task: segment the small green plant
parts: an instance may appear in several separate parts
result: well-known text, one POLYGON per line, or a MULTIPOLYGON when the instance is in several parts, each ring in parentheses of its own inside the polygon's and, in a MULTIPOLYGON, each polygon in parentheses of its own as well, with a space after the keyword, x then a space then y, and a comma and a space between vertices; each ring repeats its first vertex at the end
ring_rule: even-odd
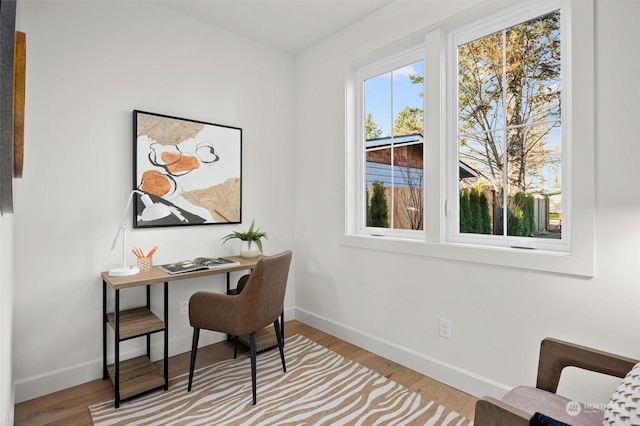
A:
POLYGON ((263 253, 262 241, 260 240, 263 238, 268 239, 267 233, 262 231, 261 232, 259 228, 255 228, 255 218, 251 224, 248 230, 244 232, 235 231, 227 235, 222 238, 223 244, 232 239, 238 239, 243 241, 247 241, 248 249, 250 250, 253 242, 258 248, 258 249, 261 254, 263 253))

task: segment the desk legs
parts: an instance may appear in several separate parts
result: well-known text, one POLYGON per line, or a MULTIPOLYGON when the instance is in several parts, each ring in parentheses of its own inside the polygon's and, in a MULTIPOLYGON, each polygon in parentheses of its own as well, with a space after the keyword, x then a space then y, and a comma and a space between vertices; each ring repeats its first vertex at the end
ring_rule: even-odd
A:
POLYGON ((164 390, 168 390, 169 386, 169 373, 168 364, 169 342, 168 333, 169 321, 168 282, 164 282, 164 321, 165 325, 164 334, 164 360, 163 364, 164 372, 164 377, 165 381, 164 390))
POLYGON ((118 408, 120 404, 120 361, 119 357, 120 327, 120 290, 115 290, 115 297, 114 320, 114 334, 115 338, 114 353, 114 376, 115 404, 115 408, 118 408))
POLYGON ((103 380, 108 379, 107 356, 107 324, 108 320, 107 315, 107 283, 103 279, 103 380))
MULTIPOLYGON (((119 408, 121 400, 120 393, 120 352, 119 348, 120 338, 120 290, 115 290, 114 325, 114 362, 113 371, 115 408, 119 408)), ((163 367, 164 379, 164 391, 168 390, 169 386, 169 372, 168 363, 169 343, 168 334, 169 312, 168 289, 168 282, 164 282, 163 297, 164 295, 164 355, 163 367)), ((109 378, 109 370, 107 366, 107 325, 108 321, 107 306, 107 283, 103 279, 103 379, 109 378)), ((146 334, 147 349, 146 347, 147 356, 150 360, 151 352, 151 341, 150 334, 146 334)), ((151 305, 150 300, 150 285, 147 285, 146 294, 146 307, 150 310, 151 305)))

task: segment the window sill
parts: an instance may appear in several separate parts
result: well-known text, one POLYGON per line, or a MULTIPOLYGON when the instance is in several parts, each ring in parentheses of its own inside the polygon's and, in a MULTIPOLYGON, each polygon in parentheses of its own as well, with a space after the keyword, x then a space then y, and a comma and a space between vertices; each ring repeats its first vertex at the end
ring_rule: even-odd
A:
POLYGON ((580 253, 565 253, 537 250, 533 250, 448 243, 419 241, 383 236, 375 236, 350 234, 343 236, 340 241, 341 246, 429 257, 500 266, 514 268, 586 277, 595 277, 595 272, 593 255, 587 249, 580 253))

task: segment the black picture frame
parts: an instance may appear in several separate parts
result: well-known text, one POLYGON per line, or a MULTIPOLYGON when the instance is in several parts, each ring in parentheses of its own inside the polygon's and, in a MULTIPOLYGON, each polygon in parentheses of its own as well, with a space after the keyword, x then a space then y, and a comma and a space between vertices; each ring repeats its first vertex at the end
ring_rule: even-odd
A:
POLYGON ((14 112, 13 108, 14 86, 14 67, 15 29, 16 17, 16 0, 0 0, 0 210, 1 214, 13 213, 13 188, 14 166, 14 130, 13 126, 14 112))
POLYGON ((236 224, 242 222, 242 128, 235 127, 137 110, 133 110, 133 188, 148 194, 153 201, 165 204, 173 211, 171 215, 155 221, 143 221, 141 215, 145 207, 139 195, 135 194, 136 199, 133 210, 133 228, 228 224, 236 224))

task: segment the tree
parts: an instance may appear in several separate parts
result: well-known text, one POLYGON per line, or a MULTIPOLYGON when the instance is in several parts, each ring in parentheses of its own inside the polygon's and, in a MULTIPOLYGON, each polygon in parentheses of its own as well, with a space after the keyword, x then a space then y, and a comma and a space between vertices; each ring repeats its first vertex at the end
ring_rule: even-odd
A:
MULTIPOLYGON (((424 129, 424 108, 411 107, 407 106, 399 112, 394 122, 394 128, 393 135, 397 136, 415 134, 423 135, 424 129)), ((412 84, 417 84, 422 85, 424 81, 423 75, 409 74, 408 76, 412 84)), ((418 96, 423 98, 423 93, 419 93, 418 96)))
POLYGON ((382 135, 382 130, 378 124, 373 121, 372 113, 370 111, 367 115, 365 122, 366 140, 370 140, 378 138, 382 135))
POLYGON ((389 227, 387 198, 385 194, 385 190, 383 184, 379 181, 373 181, 373 192, 370 201, 370 212, 371 222, 370 226, 387 228, 389 227))
POLYGON ((407 106, 399 112, 395 120, 394 125, 393 135, 397 136, 415 134, 423 134, 423 108, 416 108, 407 106))
POLYGON ((560 126, 560 98, 561 94, 560 75, 560 12, 553 12, 486 37, 459 46, 459 133, 463 134, 459 141, 461 160, 482 171, 484 177, 497 191, 502 192, 505 172, 508 183, 508 193, 513 194, 520 191, 527 191, 541 165, 550 158, 557 162, 558 155, 554 149, 546 146, 545 139, 553 129, 560 126), (508 130, 504 132, 494 130, 506 126, 508 130), (503 42, 506 48, 503 52, 503 42))

